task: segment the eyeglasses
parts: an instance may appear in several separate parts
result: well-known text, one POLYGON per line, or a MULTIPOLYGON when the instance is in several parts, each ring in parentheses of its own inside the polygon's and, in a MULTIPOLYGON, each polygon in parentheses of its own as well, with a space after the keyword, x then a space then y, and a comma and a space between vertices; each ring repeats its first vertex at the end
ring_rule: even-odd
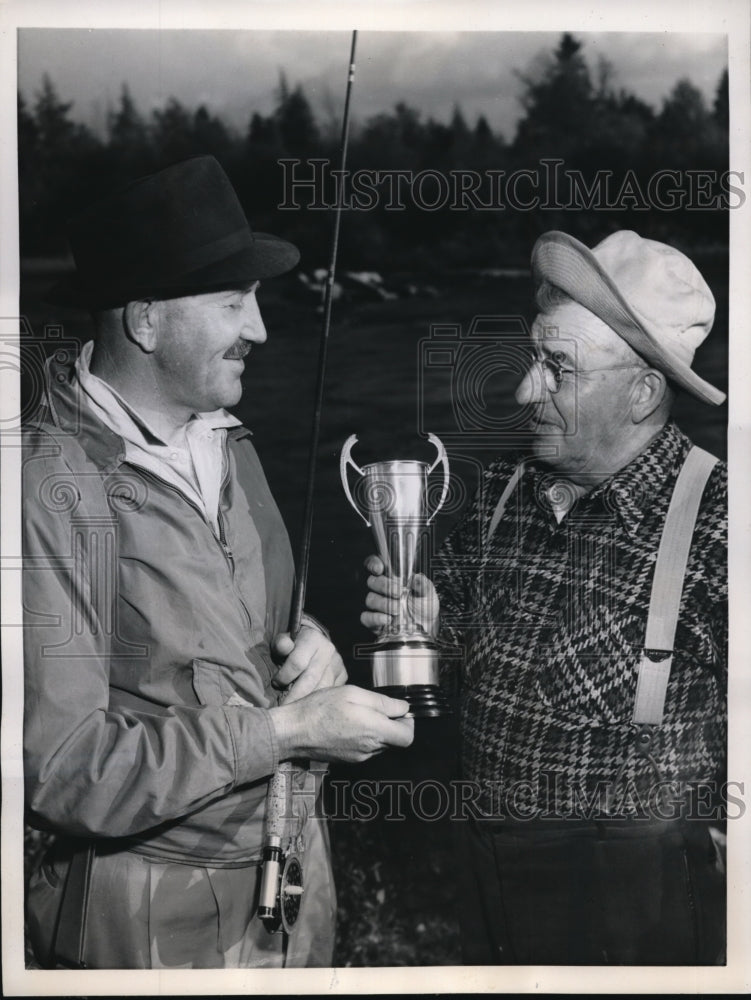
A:
POLYGON ((641 365, 618 365, 600 368, 586 369, 572 369, 564 367, 559 361, 555 360, 555 356, 547 356, 543 358, 533 358, 532 363, 540 366, 543 372, 546 388, 552 394, 557 393, 562 385, 564 375, 585 375, 598 372, 631 369, 639 369, 641 365))

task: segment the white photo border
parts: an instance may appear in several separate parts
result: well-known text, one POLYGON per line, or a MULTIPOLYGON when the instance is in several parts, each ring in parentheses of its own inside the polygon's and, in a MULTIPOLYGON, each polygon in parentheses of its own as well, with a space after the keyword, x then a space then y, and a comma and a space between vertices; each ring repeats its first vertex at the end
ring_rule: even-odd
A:
MULTIPOLYGON (((727 33, 730 77, 730 167, 745 174, 746 204, 730 213, 730 373, 728 437, 730 480, 730 683, 729 777, 745 782, 750 795, 751 617, 748 613, 751 572, 751 437, 751 353, 746 342, 751 305, 751 204, 751 120, 749 108, 751 9, 745 0, 634 0, 616 5, 594 4, 580 0, 525 0, 524 4, 416 2, 374 4, 244 0, 114 0, 5 0, 0 6, 0 281, 0 325, 7 344, 17 328, 19 285, 16 139, 17 29, 27 27, 238 29, 350 30, 577 31, 727 33)), ((624 993, 629 992, 746 993, 751 987, 751 888, 750 815, 729 823, 728 856, 729 883, 728 964, 724 967, 678 967, 618 968, 580 967, 452 967, 352 969, 165 971, 46 971, 25 969, 23 947, 23 795, 21 745, 22 665, 20 618, 20 450, 2 440, 1 558, 2 582, 2 977, 5 996, 290 994, 496 992, 624 993)), ((0 371, 0 418, 20 409, 16 371, 0 371)))

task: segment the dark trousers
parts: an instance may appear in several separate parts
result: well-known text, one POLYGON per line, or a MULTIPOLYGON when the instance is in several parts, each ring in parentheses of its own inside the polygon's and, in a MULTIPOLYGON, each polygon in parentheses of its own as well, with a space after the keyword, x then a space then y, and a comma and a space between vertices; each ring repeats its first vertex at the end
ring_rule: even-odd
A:
POLYGON ((662 824, 565 822, 553 827, 541 820, 534 823, 488 824, 471 821, 457 823, 460 887, 460 915, 463 957, 466 964, 562 964, 704 965, 725 964, 725 880, 707 824, 698 821, 662 824))

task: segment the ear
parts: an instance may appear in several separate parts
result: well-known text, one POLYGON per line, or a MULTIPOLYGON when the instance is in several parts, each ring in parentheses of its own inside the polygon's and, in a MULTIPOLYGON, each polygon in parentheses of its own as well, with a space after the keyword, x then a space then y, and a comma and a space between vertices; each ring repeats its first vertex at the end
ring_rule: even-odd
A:
POLYGON ((665 376, 660 372, 654 369, 647 369, 640 372, 634 383, 632 395, 632 419, 634 423, 641 423, 655 412, 663 401, 666 392, 667 384, 665 376))
POLYGON ((135 343, 146 353, 151 353, 155 350, 157 339, 157 302, 150 300, 135 300, 127 303, 123 312, 123 322, 128 338, 135 343))

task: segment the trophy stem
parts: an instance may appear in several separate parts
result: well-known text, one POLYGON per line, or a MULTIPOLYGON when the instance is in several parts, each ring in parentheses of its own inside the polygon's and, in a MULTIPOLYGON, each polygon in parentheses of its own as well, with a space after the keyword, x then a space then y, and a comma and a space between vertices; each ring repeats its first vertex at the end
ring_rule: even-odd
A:
POLYGON ((399 602, 399 607, 394 624, 394 631, 399 635, 403 635, 410 632, 412 624, 408 606, 408 600, 410 592, 409 584, 402 587, 399 602))

